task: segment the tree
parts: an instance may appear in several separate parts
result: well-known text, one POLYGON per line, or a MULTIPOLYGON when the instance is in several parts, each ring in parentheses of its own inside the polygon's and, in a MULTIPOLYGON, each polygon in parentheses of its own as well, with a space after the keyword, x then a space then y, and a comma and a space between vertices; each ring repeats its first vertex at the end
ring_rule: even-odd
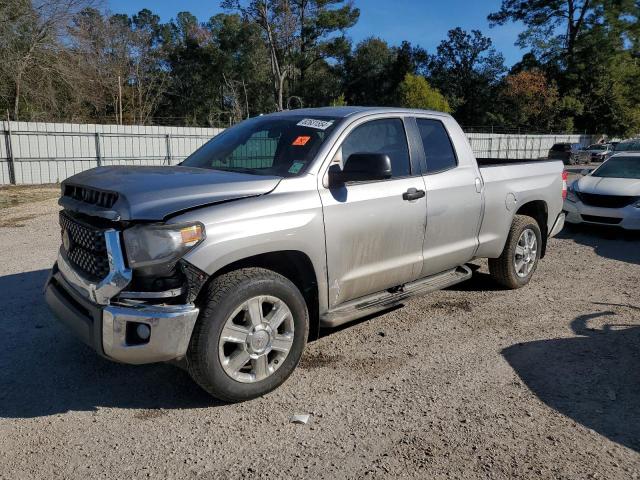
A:
POLYGON ((240 13, 244 19, 260 27, 264 41, 269 53, 275 103, 276 109, 281 110, 285 108, 285 92, 288 79, 292 83, 298 74, 304 83, 307 71, 318 62, 344 53, 349 45, 344 36, 344 31, 355 24, 359 16, 359 10, 354 8, 351 1, 336 0, 222 0, 223 8, 240 13))
POLYGON ((388 74, 392 68, 395 58, 393 50, 385 41, 378 38, 369 38, 359 43, 351 55, 346 59, 344 67, 345 91, 347 102, 352 105, 384 105, 393 91, 393 86, 390 81, 388 74))
POLYGON ((447 39, 441 42, 437 48, 437 53, 429 61, 429 71, 431 83, 446 97, 453 110, 454 114, 460 123, 469 125, 473 124, 477 125, 485 122, 493 106, 493 97, 497 86, 506 69, 504 65, 504 57, 493 48, 491 39, 482 35, 480 31, 474 30, 470 33, 458 28, 448 31, 447 39))
POLYGON ((588 89, 584 95, 584 112, 581 127, 588 121, 588 128, 592 131, 602 132, 619 136, 630 136, 640 134, 640 91, 638 87, 640 83, 640 66, 637 59, 627 52, 616 56, 608 63, 602 66, 595 65, 591 72, 588 89))
POLYGON ((511 127, 523 128, 535 131, 550 131, 554 123, 559 105, 559 95, 557 87, 548 81, 544 74, 538 70, 531 70, 508 75, 504 80, 504 84, 500 97, 504 116, 511 127))
POLYGON ((407 73, 404 80, 399 87, 399 98, 400 106, 411 108, 415 108, 440 111, 448 113, 452 111, 447 101, 441 93, 436 89, 430 86, 424 77, 407 73))
POLYGON ((0 80, 0 94, 5 105, 9 109, 14 120, 21 118, 21 111, 28 108, 27 118, 37 116, 40 109, 51 110, 56 102, 55 96, 60 85, 64 80, 60 75, 61 64, 58 62, 60 53, 64 48, 62 39, 71 20, 78 11, 92 5, 92 0, 4 0, 0 5, 0 80))
POLYGON ((284 110, 284 100, 285 80, 293 73, 294 65, 294 56, 296 47, 298 26, 296 16, 292 9, 292 3, 288 0, 250 0, 246 5, 239 0, 224 0, 221 5, 228 10, 240 12, 245 19, 259 26, 263 32, 265 40, 269 53, 276 110, 284 110))
POLYGON ((74 81, 81 102, 90 107, 92 114, 101 116, 112 115, 117 123, 148 123, 159 104, 166 90, 168 74, 163 64, 164 60, 161 49, 162 29, 158 16, 145 9, 132 17, 120 14, 108 16, 103 16, 101 12, 91 8, 83 10, 75 17, 73 26, 69 30, 71 47, 69 51, 70 76, 74 81))
POLYGON ((510 21, 523 22, 527 29, 519 35, 518 44, 522 47, 531 46, 536 54, 546 59, 557 58, 564 60, 569 68, 573 65, 576 45, 580 35, 588 28, 588 23, 595 20, 589 17, 595 16, 601 4, 600 0, 502 0, 501 9, 497 12, 489 14, 488 18, 492 25, 503 25, 510 21))
POLYGON ((335 0, 292 0, 300 30, 300 46, 296 61, 296 66, 303 84, 308 70, 318 63, 328 58, 343 58, 351 50, 351 43, 346 37, 345 32, 357 23, 360 13, 359 9, 353 7, 353 1, 335 0))
POLYGON ((236 14, 219 14, 209 20, 208 25, 211 35, 211 41, 216 50, 216 68, 220 73, 224 82, 220 107, 223 112, 229 111, 233 112, 232 121, 237 121, 259 113, 273 110, 273 101, 264 93, 269 91, 269 65, 265 60, 269 55, 261 39, 261 33, 259 28, 236 14))
POLYGON ((343 66, 343 75, 345 86, 345 97, 349 104, 360 105, 395 105, 399 103, 398 88, 408 74, 416 74, 426 69, 428 55, 422 48, 413 46, 408 42, 402 42, 401 47, 391 47, 384 40, 373 37, 359 43, 354 50, 345 60, 343 66))
POLYGON ((162 97, 166 90, 168 79, 168 73, 163 65, 164 61, 161 49, 161 30, 160 17, 147 9, 144 9, 132 17, 130 25, 131 32, 130 37, 130 68, 129 83, 131 90, 131 105, 132 123, 146 124, 157 108, 162 97))

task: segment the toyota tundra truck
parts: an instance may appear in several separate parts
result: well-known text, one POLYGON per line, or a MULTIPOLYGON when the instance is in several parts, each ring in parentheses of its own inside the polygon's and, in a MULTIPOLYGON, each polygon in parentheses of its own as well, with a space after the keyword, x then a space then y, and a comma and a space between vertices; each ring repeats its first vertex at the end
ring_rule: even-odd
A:
POLYGON ((62 182, 59 219, 63 243, 45 288, 46 301, 56 316, 99 354, 114 361, 130 364, 174 362, 184 367, 203 389, 226 402, 242 401, 261 396, 281 385, 296 367, 308 341, 316 338, 321 327, 333 327, 399 305, 410 297, 449 287, 473 276, 468 261, 487 257, 492 278, 509 290, 523 287, 530 281, 550 239, 562 229, 566 178, 561 161, 511 161, 475 158, 464 132, 450 115, 435 112, 389 108, 340 107, 286 111, 247 120, 214 137, 177 166, 104 166, 80 173, 62 182))

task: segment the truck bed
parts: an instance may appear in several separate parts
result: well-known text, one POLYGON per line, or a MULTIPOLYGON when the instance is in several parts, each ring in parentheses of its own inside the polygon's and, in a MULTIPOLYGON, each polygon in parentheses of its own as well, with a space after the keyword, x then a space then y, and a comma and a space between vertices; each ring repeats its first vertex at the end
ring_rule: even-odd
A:
POLYGON ((521 207, 531 202, 542 202, 547 212, 548 229, 551 228, 562 208, 562 192, 563 186, 562 173, 564 169, 563 162, 556 160, 487 159, 477 159, 484 186, 485 211, 479 236, 479 246, 476 257, 496 258, 502 251, 511 223, 512 215, 521 207))

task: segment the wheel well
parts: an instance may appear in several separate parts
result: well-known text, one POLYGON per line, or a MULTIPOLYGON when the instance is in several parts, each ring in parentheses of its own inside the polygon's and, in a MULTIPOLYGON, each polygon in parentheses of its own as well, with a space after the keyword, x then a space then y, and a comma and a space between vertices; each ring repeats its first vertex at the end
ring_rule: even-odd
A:
POLYGON ((298 251, 276 251, 245 258, 232 263, 224 267, 211 276, 210 280, 222 274, 242 268, 255 267, 271 270, 289 279, 301 292, 307 304, 310 322, 309 329, 309 339, 313 340, 319 337, 319 318, 318 287, 316 275, 311 261, 307 255, 298 251))
POLYGON ((516 213, 516 215, 526 215, 535 219, 540 229, 542 236, 542 246, 541 257, 544 257, 546 250, 548 234, 547 219, 548 221, 548 210, 546 202, 540 200, 529 202, 521 206, 516 213))

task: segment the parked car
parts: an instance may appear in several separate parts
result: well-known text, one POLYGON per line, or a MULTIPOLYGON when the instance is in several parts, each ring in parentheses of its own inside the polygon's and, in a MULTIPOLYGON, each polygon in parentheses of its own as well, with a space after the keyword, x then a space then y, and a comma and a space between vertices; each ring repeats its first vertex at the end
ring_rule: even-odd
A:
POLYGON ((547 240, 563 228, 562 198, 567 186, 561 162, 484 160, 479 167, 464 133, 450 115, 418 110, 342 107, 282 112, 250 119, 224 131, 187 158, 179 167, 102 167, 77 174, 62 183, 60 220, 63 242, 46 287, 46 300, 55 314, 97 352, 116 361, 134 364, 168 361, 180 361, 199 385, 211 394, 226 401, 240 401, 260 396, 278 387, 294 371, 309 338, 317 336, 320 327, 333 327, 404 302, 409 297, 447 287, 472 277, 467 261, 488 257, 491 275, 506 288, 519 288, 528 284, 546 250, 547 240))
POLYGON ((579 153, 582 146, 577 143, 556 143, 550 148, 548 155, 548 160, 560 160, 566 165, 574 165, 580 162, 579 153))
POLYGON ((567 213, 567 221, 574 224, 583 223, 607 225, 614 225, 630 230, 640 230, 640 152, 616 153, 599 167, 570 185, 564 208, 567 213))
POLYGON ((605 160, 611 157, 612 155, 623 152, 640 152, 640 139, 631 139, 623 141, 617 143, 613 146, 612 150, 605 155, 605 160))
POLYGON ((587 164, 593 162, 603 162, 608 153, 612 151, 613 147, 609 144, 594 144, 589 146, 584 149, 579 151, 578 155, 579 163, 587 164))

